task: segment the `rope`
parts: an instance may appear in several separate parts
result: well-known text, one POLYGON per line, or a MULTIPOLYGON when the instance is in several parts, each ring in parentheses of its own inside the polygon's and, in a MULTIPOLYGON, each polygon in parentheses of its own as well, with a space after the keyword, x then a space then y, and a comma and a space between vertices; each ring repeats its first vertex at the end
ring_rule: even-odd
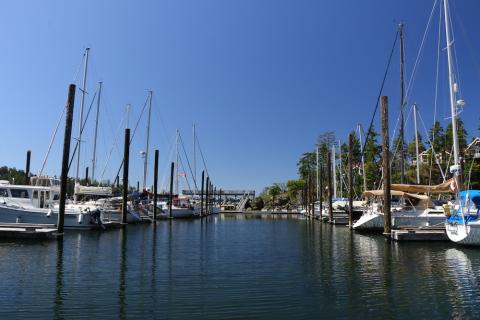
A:
POLYGON ((418 63, 420 62, 426 38, 433 16, 438 0, 435 0, 428 20, 427 25, 423 34, 422 40, 421 43, 416 59, 413 70, 408 83, 406 91, 405 102, 409 100, 408 99, 410 93, 410 89, 414 82, 418 63))
POLYGON ((53 143, 55 139, 60 125, 67 108, 66 109, 66 105, 63 109, 63 111, 60 118, 59 119, 56 127, 53 134, 48 148, 43 162, 40 170, 38 175, 41 176, 45 167, 47 161, 53 145, 53 143))
MULTIPOLYGON (((440 52, 441 35, 442 17, 442 7, 440 4, 439 9, 439 20, 438 33, 437 54, 436 67, 435 88, 434 109, 433 127, 434 125, 435 127, 437 111, 438 97, 439 72, 440 52)), ((430 159, 429 178, 429 184, 431 183, 432 169, 432 164, 433 158, 430 159)), ((435 133, 433 130, 432 135, 432 146, 435 141, 435 133)))
MULTIPOLYGON (((84 133, 83 132, 87 121, 92 108, 93 104, 95 101, 97 93, 97 91, 95 91, 95 92, 90 105, 84 121, 81 127, 80 134, 84 133)), ((78 149, 81 142, 81 141, 77 139, 77 143, 76 144, 68 166, 68 171, 70 168, 77 150, 78 149)))
POLYGON ((205 161, 202 150, 200 144, 199 139, 198 141, 198 136, 194 137, 196 138, 198 145, 202 160, 205 170, 207 174, 207 176, 209 176, 210 177, 205 161))
POLYGON ((185 148, 183 141, 183 140, 180 133, 179 132, 179 137, 181 146, 183 150, 185 157, 186 160, 190 171, 191 176, 195 186, 195 190, 198 191, 198 188, 196 180, 194 176, 193 171, 189 162, 189 161, 185 148))
POLYGON ((395 49, 399 33, 399 32, 398 28, 397 30, 390 54, 386 68, 381 85, 379 91, 376 101, 376 103, 372 117, 370 123, 369 128, 365 137, 365 141, 362 149, 363 151, 362 156, 364 156, 365 152, 365 148, 371 133, 373 127, 373 123, 378 109, 380 98, 382 94, 388 72, 391 62, 394 50, 395 49))
MULTIPOLYGON (((149 96, 147 96, 139 117, 136 124, 132 134, 130 138, 129 145, 132 142, 136 132, 139 124, 144 112, 147 105, 148 99, 149 101, 149 96)), ((124 159, 122 159, 121 163, 116 175, 115 174, 115 179, 119 175, 124 163, 124 159)))
POLYGON ((432 151, 433 158, 435 158, 435 162, 439 168, 440 171, 444 182, 446 181, 446 177, 444 172, 439 162, 438 163, 437 155, 434 149, 434 146, 431 140, 430 139, 429 135, 422 117, 420 113, 418 113, 419 118, 422 125, 426 134, 426 136, 431 147, 432 151))

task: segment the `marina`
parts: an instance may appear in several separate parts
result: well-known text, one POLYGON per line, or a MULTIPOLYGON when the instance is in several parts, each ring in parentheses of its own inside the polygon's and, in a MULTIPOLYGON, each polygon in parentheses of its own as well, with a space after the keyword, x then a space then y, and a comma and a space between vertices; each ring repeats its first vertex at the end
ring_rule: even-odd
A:
POLYGON ((160 222, 155 225, 131 225, 119 231, 97 232, 73 231, 65 234, 64 241, 30 242, 1 240, 0 245, 2 259, 0 276, 3 285, 13 289, 1 291, 0 314, 2 318, 25 318, 35 313, 36 317, 53 319, 82 317, 198 319, 250 318, 307 319, 320 317, 333 318, 352 318, 360 313, 369 318, 475 318, 479 316, 476 306, 479 301, 479 275, 474 271, 480 266, 480 252, 473 248, 460 247, 450 242, 416 242, 408 243, 386 242, 383 236, 352 233, 348 228, 304 219, 299 215, 291 215, 287 218, 241 219, 220 214, 203 220, 160 222))
POLYGON ((480 317, 480 150, 477 84, 480 80, 479 46, 474 37, 480 5, 472 0, 435 0, 408 3, 397 1, 381 3, 282 0, 277 3, 205 0, 200 3, 186 0, 186 4, 147 0, 133 4, 99 4, 86 0, 82 3, 0 6, 0 16, 10 28, 5 28, 4 73, 0 75, 2 123, 0 127, 0 268, 0 319, 431 319, 475 319, 480 317))

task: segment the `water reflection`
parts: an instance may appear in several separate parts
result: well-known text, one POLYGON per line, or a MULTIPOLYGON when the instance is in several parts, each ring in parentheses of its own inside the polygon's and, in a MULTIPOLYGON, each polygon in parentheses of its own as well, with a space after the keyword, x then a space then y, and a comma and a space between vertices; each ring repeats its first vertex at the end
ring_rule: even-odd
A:
POLYGON ((480 318, 476 306, 480 303, 479 286, 480 250, 457 247, 449 243, 387 243, 382 236, 358 234, 345 227, 280 214, 271 219, 243 218, 239 220, 221 215, 193 221, 164 221, 154 225, 130 225, 123 230, 95 233, 67 233, 64 242, 48 242, 41 245, 16 242, 0 245, 0 281, 4 287, 14 289, 0 291, 0 319, 21 318, 34 314, 41 318, 57 319, 87 317, 198 319, 250 318, 271 319, 356 318, 480 318))
POLYGON ((118 297, 119 311, 119 319, 126 319, 126 288, 127 258, 127 228, 123 228, 119 230, 120 246, 120 251, 119 282, 118 297))
POLYGON ((64 319, 63 304, 63 285, 64 277, 63 258, 63 254, 64 248, 63 239, 58 239, 56 242, 57 246, 56 263, 55 273, 56 271, 55 284, 55 292, 53 312, 54 312, 54 319, 64 319))

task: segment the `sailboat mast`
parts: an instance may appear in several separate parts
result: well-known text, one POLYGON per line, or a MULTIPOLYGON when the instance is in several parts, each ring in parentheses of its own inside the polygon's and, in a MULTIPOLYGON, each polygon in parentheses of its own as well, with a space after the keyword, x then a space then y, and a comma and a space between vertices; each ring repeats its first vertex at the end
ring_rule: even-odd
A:
POLYGON ((339 182, 340 184, 339 189, 340 193, 340 197, 343 197, 343 183, 342 166, 342 156, 341 143, 339 139, 338 143, 339 147, 339 182))
POLYGON ((417 180, 417 184, 420 184, 420 168, 419 149, 418 131, 417 128, 417 108, 416 104, 413 105, 414 121, 415 133, 416 153, 416 170, 417 180))
POLYGON ((176 159, 175 170, 175 174, 176 180, 175 178, 176 186, 175 184, 176 194, 179 195, 179 183, 178 176, 179 158, 179 151, 178 147, 179 143, 179 131, 177 128, 176 133, 176 159))
POLYGON ((76 183, 79 179, 79 175, 81 150, 81 140, 82 134, 83 118, 84 104, 86 89, 86 83, 88 66, 88 62, 89 52, 90 48, 86 48, 84 53, 85 57, 84 62, 84 69, 82 87, 81 92, 82 92, 81 96, 80 111, 80 117, 78 130, 77 143, 78 143, 77 158, 76 177, 75 181, 76 183))
POLYGON ((101 96, 102 84, 101 80, 98 84, 99 85, 98 92, 97 106, 96 115, 95 127, 94 134, 93 154, 92 161, 92 172, 91 179, 93 183, 95 177, 96 157, 96 149, 97 139, 98 125, 99 115, 101 96))
POLYGON ((147 170, 149 151, 149 147, 150 131, 151 115, 152 107, 152 103, 153 91, 150 90, 149 93, 150 94, 149 101, 149 108, 147 124, 147 132, 146 147, 144 155, 144 165, 143 186, 143 190, 146 190, 146 184, 147 170))
MULTIPOLYGON (((450 171, 457 177, 460 173, 461 169, 459 157, 459 145, 457 131, 456 99, 455 86, 454 80, 453 65, 451 49, 452 43, 450 33, 450 25, 448 7, 448 0, 444 0, 445 29, 446 34, 448 66, 449 76, 449 82, 450 100, 451 112, 452 130, 453 136, 454 158, 454 164, 450 167, 450 171)), ((458 186, 458 180, 457 183, 458 186)))
POLYGON ((196 127, 194 122, 193 127, 193 173, 194 177, 193 178, 195 182, 195 193, 197 193, 196 180, 196 127))
POLYGON ((358 124, 359 138, 360 145, 361 151, 360 149, 361 155, 362 170, 363 182, 363 187, 365 192, 367 188, 366 186, 366 182, 365 165, 363 147, 363 143, 362 139, 363 135, 363 130, 361 124, 358 124))
POLYGON ((333 143, 332 148, 332 161, 333 179, 333 197, 336 198, 337 196, 336 176, 336 150, 335 143, 333 143))
POLYGON ((400 123, 400 166, 401 168, 400 183, 404 183, 405 172, 404 157, 405 157, 404 150, 404 107, 405 103, 404 98, 404 48, 403 27, 404 27, 403 23, 399 23, 400 47, 400 118, 401 116, 400 123))

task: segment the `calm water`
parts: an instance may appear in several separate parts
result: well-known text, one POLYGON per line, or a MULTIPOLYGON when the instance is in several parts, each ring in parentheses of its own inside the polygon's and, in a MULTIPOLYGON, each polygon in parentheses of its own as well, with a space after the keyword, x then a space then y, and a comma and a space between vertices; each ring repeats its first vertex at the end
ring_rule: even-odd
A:
POLYGON ((154 228, 150 225, 133 225, 124 230, 112 230, 105 232, 67 232, 63 244, 55 242, 0 242, 0 318, 42 318, 49 319, 96 318, 238 319, 392 318, 480 318, 479 274, 480 264, 480 249, 467 249, 448 243, 386 243, 382 237, 353 234, 347 229, 295 218, 255 219, 238 219, 219 216, 207 220, 161 222, 154 228))

